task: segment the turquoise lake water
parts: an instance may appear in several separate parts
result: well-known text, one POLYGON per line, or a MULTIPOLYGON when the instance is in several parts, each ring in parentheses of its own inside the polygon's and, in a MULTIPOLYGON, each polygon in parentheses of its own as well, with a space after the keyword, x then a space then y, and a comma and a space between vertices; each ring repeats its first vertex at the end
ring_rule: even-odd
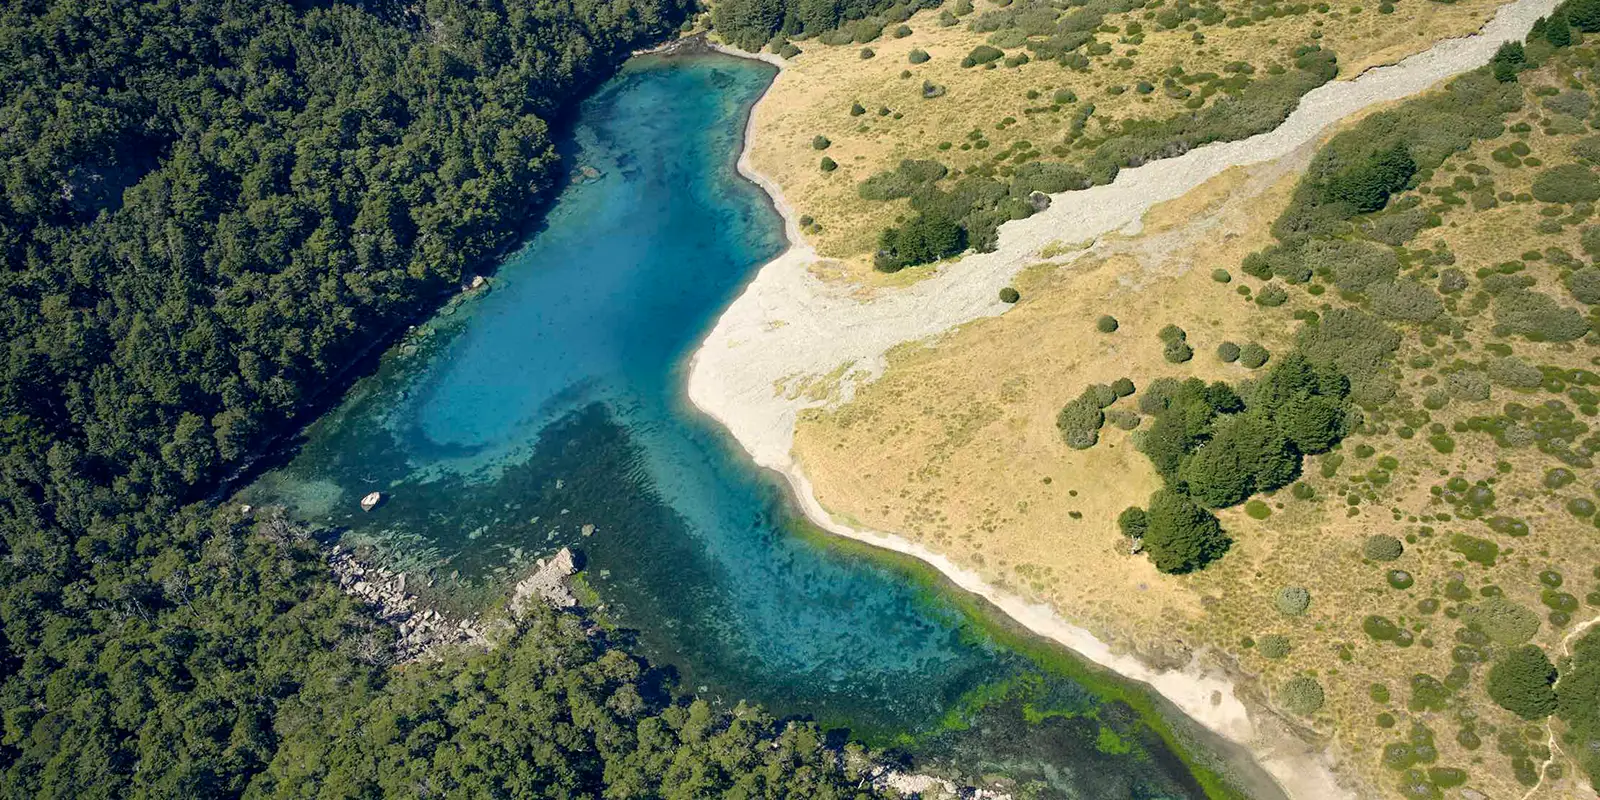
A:
POLYGON ((748 110, 773 75, 764 64, 706 55, 637 58, 583 106, 566 154, 592 176, 566 188, 538 231, 497 269, 489 292, 455 302, 386 355, 377 373, 357 383, 341 406, 309 429, 295 459, 248 490, 250 500, 283 504, 301 519, 344 530, 347 541, 376 546, 394 563, 432 580, 433 592, 466 605, 488 599, 564 544, 579 548, 605 616, 623 628, 640 654, 680 672, 685 688, 715 700, 753 699, 779 716, 804 715, 905 755, 914 764, 1009 775, 1050 797, 1202 797, 1191 774, 1125 703, 1108 703, 1039 661, 1004 647, 933 582, 806 534, 779 485, 688 404, 683 391, 688 356, 756 267, 783 249, 781 223, 762 191, 737 175, 734 163, 748 110), (356 507, 361 495, 382 489, 390 500, 368 514, 356 507))

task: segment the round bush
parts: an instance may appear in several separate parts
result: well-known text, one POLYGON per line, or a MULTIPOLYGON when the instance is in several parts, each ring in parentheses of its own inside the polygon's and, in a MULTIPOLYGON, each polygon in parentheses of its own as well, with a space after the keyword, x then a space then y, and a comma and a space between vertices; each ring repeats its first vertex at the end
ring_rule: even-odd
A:
POLYGON ((1010 304, 1014 304, 1020 300, 1020 294, 1015 288, 1009 287, 1005 287, 999 290, 999 299, 1003 302, 1010 304))
POLYGON ((1109 315, 1103 315, 1097 320, 1096 325, 1097 330, 1103 333, 1112 333, 1119 329, 1119 322, 1113 317, 1109 315))
POLYGON ((1373 534, 1366 539, 1363 546, 1363 553, 1366 558, 1376 561, 1392 561, 1397 559, 1404 553, 1404 545, 1400 540, 1392 536, 1381 534, 1373 534))
POLYGON ((912 64, 921 64, 930 60, 930 56, 926 51, 919 49, 912 49, 908 55, 908 61, 912 64))
POLYGON ((1193 349, 1182 340, 1173 340, 1164 346, 1163 353, 1164 359, 1170 363, 1185 363, 1193 358, 1193 349))
POLYGON ((1392 621, 1385 617, 1377 615, 1370 615, 1363 620, 1362 627, 1363 631, 1371 638, 1378 641, 1389 641, 1396 640, 1402 632, 1392 621))
POLYGON ((1232 278, 1231 274, 1225 269, 1218 268, 1213 270, 1211 274, 1213 281, 1224 284, 1231 282, 1232 278))
POLYGON ((1549 203, 1571 203, 1600 201, 1600 180, 1589 167, 1578 164, 1567 164, 1544 170, 1535 177, 1532 186, 1532 193, 1539 201, 1549 203))
POLYGON ((822 172, 831 172, 837 169, 838 165, 834 160, 829 157, 825 156, 821 159, 819 166, 822 172))
POLYGON ((1388 534, 1374 533, 1367 537, 1365 542, 1362 546, 1362 554, 1376 562, 1391 562, 1405 552, 1405 544, 1396 539, 1388 534))
POLYGON ((1239 359, 1241 352, 1241 348, 1236 344, 1230 341, 1224 341, 1218 347, 1216 352, 1218 359, 1225 363, 1234 363, 1239 359))
POLYGON ((1245 345, 1239 349, 1239 363, 1250 369, 1256 369, 1266 364, 1270 356, 1266 348, 1254 342, 1245 345))
POLYGON ((1519 645, 1528 641, 1536 635, 1541 624, 1539 617, 1534 611, 1500 596, 1489 596, 1476 604, 1463 609, 1461 617, 1471 629, 1479 631, 1494 642, 1503 645, 1519 645))
POLYGON ((1279 634, 1267 634, 1257 639, 1257 649, 1263 657, 1271 659, 1280 659, 1286 657, 1291 649, 1291 644, 1286 636, 1279 634))
POLYGON ((875 57, 875 52, 870 48, 862 48, 859 55, 862 60, 870 59, 875 57))
POLYGON ((866 109, 858 102, 852 104, 850 111, 850 116, 860 116, 866 114, 866 109))
POLYGON ((1304 614, 1309 605, 1310 597, 1307 589, 1297 586, 1288 586, 1280 589, 1274 596, 1274 605, 1278 612, 1286 616, 1298 616, 1304 614))
POLYGON ((1414 578, 1408 571, 1396 569, 1387 572, 1386 579, 1389 585, 1396 590, 1402 590, 1407 589, 1414 585, 1414 578))
POLYGON ((1135 386, 1131 379, 1124 377, 1116 380, 1110 385, 1117 397, 1126 397, 1135 393, 1135 386))
POLYGON ((818 134, 812 141, 812 148, 819 151, 825 150, 831 146, 831 140, 825 136, 818 134))
POLYGON ((894 38, 904 38, 911 35, 913 32, 909 26, 903 24, 896 27, 893 32, 894 38))
POLYGON ((1315 679, 1307 676, 1298 676, 1286 682, 1280 689, 1280 700, 1284 708, 1292 713, 1302 716, 1308 716, 1320 710, 1325 702, 1324 690, 1315 679))

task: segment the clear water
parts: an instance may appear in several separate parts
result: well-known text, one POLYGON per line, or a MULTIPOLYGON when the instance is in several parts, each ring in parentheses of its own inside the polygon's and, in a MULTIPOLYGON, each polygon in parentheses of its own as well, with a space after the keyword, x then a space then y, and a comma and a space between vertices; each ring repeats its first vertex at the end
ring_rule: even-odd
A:
POLYGON ((709 55, 636 59, 583 106, 568 150, 580 170, 526 247, 499 266, 489 292, 454 303, 386 356, 377 373, 359 383, 341 406, 311 428, 295 460, 249 489, 252 501, 281 503, 305 520, 340 528, 348 541, 371 545, 414 574, 427 575, 438 596, 464 605, 491 599, 538 558, 569 544, 583 552, 588 584, 640 652, 678 671, 686 687, 710 698, 751 698, 779 715, 806 715, 879 745, 894 745, 918 764, 1006 774, 1037 786, 1046 796, 1183 797, 1201 794, 1185 768, 1127 705, 1110 703, 1030 658, 1002 646, 936 585, 891 564, 805 536, 774 476, 760 471, 683 397, 687 357, 755 268, 782 249, 781 222, 760 190, 737 175, 734 163, 746 114, 773 74, 762 64, 709 55), (360 512, 357 500, 376 489, 390 498, 371 513, 360 512))

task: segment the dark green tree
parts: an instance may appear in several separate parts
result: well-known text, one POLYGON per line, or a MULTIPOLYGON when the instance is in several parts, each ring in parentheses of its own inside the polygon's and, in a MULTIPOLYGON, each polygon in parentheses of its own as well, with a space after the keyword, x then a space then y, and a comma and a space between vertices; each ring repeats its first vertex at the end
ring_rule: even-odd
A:
POLYGON ((1486 686, 1487 692, 1496 703, 1526 720, 1543 719, 1557 709, 1557 698, 1553 687, 1558 673, 1542 649, 1535 645, 1529 644, 1511 650, 1491 667, 1486 686))

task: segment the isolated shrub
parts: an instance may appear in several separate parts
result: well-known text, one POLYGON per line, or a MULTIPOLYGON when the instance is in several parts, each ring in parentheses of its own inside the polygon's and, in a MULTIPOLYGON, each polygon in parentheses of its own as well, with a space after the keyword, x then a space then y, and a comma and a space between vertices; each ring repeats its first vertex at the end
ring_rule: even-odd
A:
POLYGON ((1217 356, 1223 363, 1232 363, 1238 360, 1241 354, 1241 348, 1236 344, 1230 341, 1224 341, 1217 348, 1217 356))
POLYGON ((859 55, 860 59, 865 60, 875 57, 875 52, 870 48, 861 48, 859 55))
POLYGON ((1256 294, 1255 302, 1264 307, 1277 307, 1283 305, 1288 299, 1287 292, 1280 286, 1275 283, 1268 283, 1256 294))
POLYGON ((1459 370, 1448 375, 1446 379, 1449 393, 1456 398, 1467 401, 1480 401, 1489 399, 1491 390, 1490 380, 1485 373, 1474 370, 1459 370))
POLYGON ((1010 304, 1014 304, 1020 300, 1020 294, 1014 287, 1005 287, 999 290, 999 299, 1003 302, 1010 304))
POLYGON ((854 102, 851 107, 850 112, 850 116, 860 116, 866 114, 866 109, 858 102, 854 102))
POLYGON ((1279 695, 1281 705, 1290 712, 1302 716, 1309 716, 1321 709, 1325 701, 1324 690, 1316 679, 1306 676, 1296 676, 1288 681, 1281 687, 1279 695))
POLYGON ((1099 317, 1096 323, 1096 329, 1102 333, 1112 333, 1119 329, 1119 322, 1113 317, 1109 315, 1104 315, 1099 317))
POLYGON ((818 134, 812 141, 812 147, 816 150, 825 150, 831 146, 831 140, 825 136, 818 134))
POLYGON ((1169 343, 1177 341, 1184 341, 1186 338, 1186 332, 1181 328, 1172 324, 1168 324, 1161 329, 1158 333, 1158 339, 1165 343, 1169 343))
POLYGON ((1163 488, 1152 495, 1147 513, 1148 527, 1144 537, 1144 548, 1156 568, 1163 573, 1185 573, 1201 569, 1224 554, 1231 544, 1216 517, 1183 494, 1163 488))
POLYGON ((1487 362, 1487 374, 1492 382, 1513 388, 1538 388, 1543 382, 1543 373, 1537 368, 1514 356, 1507 356, 1487 362))
POLYGON ((1274 596, 1273 603, 1278 612, 1286 616, 1298 616, 1303 614, 1309 606, 1310 598, 1308 590, 1303 587, 1295 586, 1289 586, 1279 589, 1274 596))
POLYGON ((1214 282, 1226 284, 1231 282, 1232 278, 1231 274, 1225 269, 1218 268, 1212 271, 1211 276, 1214 282))
POLYGON ((1057 424, 1067 445, 1074 449, 1087 449, 1094 446, 1098 440, 1098 433, 1104 422, 1104 413, 1101 407, 1090 394, 1086 393, 1067 403, 1058 414, 1057 424))
POLYGON ((1193 349, 1182 340, 1169 341, 1164 347, 1163 352, 1164 359, 1170 363, 1185 363, 1193 358, 1193 349))
POLYGON ((1145 510, 1136 506, 1130 506, 1118 515, 1117 523, 1122 535, 1131 539, 1141 539, 1148 528, 1148 520, 1145 510))
POLYGON ((1461 270, 1454 268, 1448 268, 1441 271, 1438 283, 1438 292, 1445 294, 1452 294, 1462 291, 1469 285, 1466 276, 1461 270))
POLYGON ((1370 615, 1363 619, 1362 626, 1363 632, 1375 641, 1392 641, 1398 638, 1401 632, 1399 628, 1388 618, 1378 615, 1370 615))
POLYGON ((824 155, 819 164, 821 171, 826 172, 831 172, 837 169, 838 165, 834 160, 824 155))
POLYGON ((1559 305, 1553 298, 1541 293, 1522 289, 1500 292, 1494 298, 1494 332, 1498 335, 1521 335, 1533 341, 1563 342, 1578 339, 1588 333, 1590 327, 1586 318, 1577 310, 1559 305))
POLYGON ((1578 164, 1567 164, 1543 170, 1534 178, 1531 189, 1532 193, 1538 201, 1550 203, 1564 203, 1593 202, 1600 199, 1600 180, 1589 167, 1578 164))
POLYGON ((896 27, 893 32, 894 38, 904 38, 911 35, 913 32, 909 26, 903 24, 896 27))
POLYGON ((925 80, 922 86, 922 95, 924 99, 933 99, 943 96, 947 90, 945 86, 941 85, 925 80))
POLYGON ((930 56, 925 50, 919 49, 912 49, 908 55, 908 61, 912 64, 921 64, 930 60, 930 56))
POLYGON ((971 67, 995 61, 1004 56, 1004 51, 988 45, 978 45, 960 62, 962 67, 971 67))
POLYGON ((1269 353, 1266 348, 1257 343, 1251 342, 1239 348, 1238 359, 1240 364, 1250 369, 1256 369, 1266 364, 1270 357, 1269 353))
POLYGON ((1590 305, 1600 304, 1600 268, 1591 266, 1576 270, 1569 275, 1566 280, 1566 285, 1572 296, 1580 302, 1590 305))
POLYGON ((1578 90, 1568 90, 1544 99, 1542 105, 1546 108, 1557 113, 1582 119, 1588 116, 1593 104, 1591 96, 1585 92, 1578 90))
POLYGON ((1291 649, 1290 641, 1286 636, 1279 634, 1267 634, 1257 639, 1257 650, 1263 657, 1271 659, 1280 659, 1286 657, 1291 649))
POLYGON ((1107 423, 1126 431, 1132 431, 1140 425, 1141 418, 1137 413, 1122 409, 1107 409, 1105 413, 1107 423))
POLYGON ((1397 538, 1383 534, 1373 534, 1366 539, 1363 545, 1363 553, 1366 558, 1376 561, 1386 562, 1398 559, 1404 553, 1404 544, 1397 538))
POLYGON ((1530 644, 1512 650, 1494 664, 1489 673, 1486 688, 1489 695, 1497 704, 1526 720, 1535 720, 1547 717, 1556 710, 1557 698, 1552 686, 1557 676, 1557 671, 1541 648, 1530 644))

